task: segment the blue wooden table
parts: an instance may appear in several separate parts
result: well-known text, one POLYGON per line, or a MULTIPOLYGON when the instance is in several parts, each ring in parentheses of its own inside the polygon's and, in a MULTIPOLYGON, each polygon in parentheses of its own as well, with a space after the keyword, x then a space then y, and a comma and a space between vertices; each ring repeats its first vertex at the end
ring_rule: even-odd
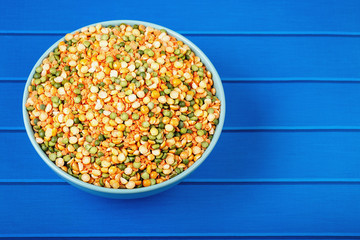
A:
POLYGON ((272 1, 264 0, 230 1, 177 1, 175 5, 168 1, 142 1, 138 2, 112 1, 9 1, 1 0, 0 15, 0 159, 1 163, 0 186, 0 236, 8 239, 48 237, 76 239, 80 238, 169 239, 322 239, 352 239, 360 236, 360 0, 334 0, 272 1), (59 179, 43 162, 30 144, 22 122, 21 101, 25 80, 36 61, 48 47, 67 32, 92 23, 115 19, 137 19, 160 24, 183 34, 200 47, 214 64, 222 78, 227 99, 227 116, 222 136, 211 155, 196 172, 179 185, 163 193, 149 198, 132 200, 115 200, 96 197, 78 190, 59 179))

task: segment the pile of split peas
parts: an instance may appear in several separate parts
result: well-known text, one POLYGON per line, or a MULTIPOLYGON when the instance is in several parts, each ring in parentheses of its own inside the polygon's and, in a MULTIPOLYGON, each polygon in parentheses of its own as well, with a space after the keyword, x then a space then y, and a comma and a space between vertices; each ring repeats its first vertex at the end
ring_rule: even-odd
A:
POLYGON ((116 26, 105 26, 99 25, 82 28, 80 32, 66 35, 64 41, 60 42, 55 50, 38 66, 28 89, 29 95, 26 104, 36 141, 52 161, 65 172, 87 183, 109 188, 125 188, 130 189, 149 186, 163 182, 183 172, 199 159, 209 145, 220 117, 220 101, 216 96, 216 91, 213 85, 212 75, 189 47, 164 31, 141 25, 122 25, 116 26))

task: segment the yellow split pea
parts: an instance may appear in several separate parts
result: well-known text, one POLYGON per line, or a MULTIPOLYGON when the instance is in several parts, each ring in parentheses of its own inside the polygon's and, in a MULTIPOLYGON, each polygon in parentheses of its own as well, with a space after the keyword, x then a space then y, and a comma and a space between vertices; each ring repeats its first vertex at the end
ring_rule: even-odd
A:
POLYGON ((143 26, 144 25, 124 25, 109 27, 98 25, 84 28, 79 32, 66 35, 64 40, 58 46, 37 68, 32 80, 26 105, 35 134, 35 138, 43 150, 58 167, 84 182, 109 188, 125 188, 129 189, 149 186, 163 182, 181 173, 199 159, 209 145, 219 120, 221 103, 217 97, 211 74, 187 45, 166 33, 166 31, 143 26))

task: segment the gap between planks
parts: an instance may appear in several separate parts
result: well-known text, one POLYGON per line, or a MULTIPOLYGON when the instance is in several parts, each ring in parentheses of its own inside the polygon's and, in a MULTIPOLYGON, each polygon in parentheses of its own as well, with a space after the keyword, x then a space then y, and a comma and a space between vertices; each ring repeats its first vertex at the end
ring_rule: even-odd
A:
POLYGON ((126 239, 131 238, 154 238, 154 239, 171 237, 181 239, 191 238, 208 239, 216 238, 235 239, 249 238, 258 239, 264 238, 267 239, 307 239, 311 238, 316 239, 332 239, 343 238, 347 239, 358 238, 360 237, 360 233, 336 233, 332 232, 316 233, 235 233, 217 233, 212 233, 34 233, 22 234, 18 233, 12 234, 1 234, 0 238, 42 238, 59 238, 63 237, 84 238, 91 238, 89 237, 97 238, 106 237, 108 238, 113 237, 117 237, 126 239))
MULTIPOLYGON (((360 37, 360 32, 321 31, 182 31, 180 30, 175 32, 177 32, 183 35, 188 36, 235 36, 233 37, 242 36, 285 36, 283 37, 292 36, 308 36, 323 37, 321 36, 328 37, 360 37)), ((56 31, 46 30, 48 31, 32 30, 28 31, 24 30, 0 30, 0 35, 60 35, 64 35, 68 33, 74 31, 68 31, 60 30, 56 31)))
MULTIPOLYGON (((340 184, 360 184, 360 178, 296 178, 280 178, 276 179, 268 178, 261 178, 227 179, 205 178, 203 179, 186 179, 179 184, 182 185, 302 185, 325 184, 331 184, 335 185, 340 184)), ((68 185, 68 183, 61 179, 0 179, 0 185, 68 185)))
MULTIPOLYGON (((300 77, 294 77, 272 78, 264 78, 266 77, 258 78, 249 78, 243 77, 239 78, 231 77, 233 78, 227 77, 226 79, 225 77, 220 80, 224 83, 280 83, 323 83, 321 82, 328 83, 360 83, 360 78, 330 78, 312 77, 308 77, 304 78, 300 77)), ((0 77, 0 83, 25 83, 27 79, 26 77, 0 77)))
MULTIPOLYGON (((356 132, 360 131, 360 126, 257 126, 255 127, 224 127, 222 131, 225 132, 356 132)), ((4 126, 6 127, 0 127, 0 133, 25 132, 25 128, 21 126, 22 127, 10 127, 4 126)))

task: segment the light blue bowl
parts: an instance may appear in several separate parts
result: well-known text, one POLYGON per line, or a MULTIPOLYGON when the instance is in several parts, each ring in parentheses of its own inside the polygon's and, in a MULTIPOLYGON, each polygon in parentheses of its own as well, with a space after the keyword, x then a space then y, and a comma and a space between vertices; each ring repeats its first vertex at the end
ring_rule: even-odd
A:
MULTIPOLYGON (((219 122, 217 126, 212 140, 209 146, 204 153, 201 158, 196 161, 191 167, 173 178, 162 183, 146 187, 134 189, 112 189, 101 187, 86 183, 78 179, 73 177, 56 166, 42 150, 39 144, 35 140, 34 134, 25 105, 28 95, 28 88, 35 72, 36 67, 40 65, 44 58, 46 58, 57 46, 59 42, 64 40, 64 37, 59 40, 55 43, 42 55, 33 68, 27 80, 24 91, 22 107, 23 113, 23 118, 27 134, 33 146, 44 162, 57 174, 72 185, 80 189, 93 194, 104 197, 123 199, 138 198, 149 196, 163 191, 179 183, 183 179, 191 173, 204 162, 215 146, 221 134, 225 117, 225 96, 221 80, 214 66, 202 51, 194 44, 186 38, 178 33, 167 28, 154 24, 142 21, 128 20, 116 20, 92 24, 87 26, 87 27, 99 24, 104 26, 113 25, 120 25, 122 22, 130 25, 138 24, 139 25, 150 26, 157 29, 165 29, 169 34, 182 41, 190 47, 195 54, 201 58, 201 60, 206 67, 212 74, 215 89, 217 90, 216 96, 221 100, 221 112, 219 122)), ((75 31, 80 31, 81 28, 77 30, 75 31)))

